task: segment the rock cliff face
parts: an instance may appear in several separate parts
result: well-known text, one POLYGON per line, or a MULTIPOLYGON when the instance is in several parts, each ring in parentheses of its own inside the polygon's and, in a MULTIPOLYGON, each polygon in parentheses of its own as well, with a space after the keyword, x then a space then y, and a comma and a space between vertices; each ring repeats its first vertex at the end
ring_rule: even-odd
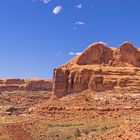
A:
POLYGON ((127 42, 122 43, 118 48, 113 48, 109 47, 102 43, 95 42, 88 47, 79 55, 75 57, 66 64, 65 64, 58 68, 54 69, 53 86, 53 94, 55 94, 60 97, 61 97, 68 94, 73 93, 81 92, 85 90, 90 90, 96 92, 112 91, 117 92, 129 92, 136 93, 140 92, 140 50, 135 47, 131 43, 127 42))
POLYGON ((52 81, 47 79, 18 79, 12 78, 9 78, 5 79, 0 79, 0 92, 9 91, 21 90, 30 91, 51 91, 52 89, 52 81))

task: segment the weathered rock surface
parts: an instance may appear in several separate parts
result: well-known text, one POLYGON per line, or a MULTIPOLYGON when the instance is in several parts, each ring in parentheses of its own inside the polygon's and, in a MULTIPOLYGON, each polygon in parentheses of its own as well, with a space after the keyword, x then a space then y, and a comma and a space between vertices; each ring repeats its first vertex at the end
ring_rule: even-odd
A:
POLYGON ((5 79, 0 79, 0 92, 9 91, 21 90, 30 91, 51 91, 52 89, 52 81, 48 79, 20 79, 12 78, 9 78, 5 79))
POLYGON ((103 92, 107 90, 110 90, 115 92, 119 91, 120 92, 124 92, 122 91, 136 93, 140 92, 140 50, 135 47, 131 43, 127 42, 122 43, 118 48, 113 48, 109 47, 102 43, 99 43, 95 42, 88 47, 79 55, 75 57, 66 64, 63 65, 58 68, 54 69, 53 86, 53 94, 57 95, 61 97, 68 94, 73 93, 81 92, 85 90, 89 90, 97 92, 103 92))

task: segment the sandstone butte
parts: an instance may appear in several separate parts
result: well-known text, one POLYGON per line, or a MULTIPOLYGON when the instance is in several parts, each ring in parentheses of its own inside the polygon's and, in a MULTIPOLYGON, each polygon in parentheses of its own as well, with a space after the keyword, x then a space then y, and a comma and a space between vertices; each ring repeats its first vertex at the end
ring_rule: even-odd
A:
POLYGON ((54 69, 53 82, 53 95, 57 95, 59 97, 74 93, 82 92, 86 90, 89 90, 93 92, 103 92, 108 91, 116 93, 118 92, 133 93, 139 93, 140 91, 140 49, 137 48, 129 42, 125 42, 121 44, 118 48, 109 47, 105 44, 97 42, 95 42, 87 47, 81 54, 76 56, 71 60, 67 63, 59 67, 54 69))
POLYGON ((52 89, 52 80, 50 79, 37 79, 33 78, 29 79, 24 79, 10 78, 6 78, 4 79, 0 79, 0 92, 10 91, 9 92, 20 90, 21 91, 51 91, 52 89))

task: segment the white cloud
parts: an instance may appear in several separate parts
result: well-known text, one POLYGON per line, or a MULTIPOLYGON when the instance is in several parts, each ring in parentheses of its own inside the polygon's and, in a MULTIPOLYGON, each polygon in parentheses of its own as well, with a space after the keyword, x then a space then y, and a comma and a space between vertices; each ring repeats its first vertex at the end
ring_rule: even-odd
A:
MULTIPOLYGON (((39 0, 45 4, 47 4, 52 0, 39 0)), ((38 0, 33 0, 31 1, 36 2, 38 0)))
POLYGON ((72 55, 80 55, 82 53, 80 52, 70 52, 67 54, 72 55))
POLYGON ((47 4, 52 0, 41 0, 46 4, 47 4))
POLYGON ((76 4, 76 8, 80 9, 84 6, 81 4, 77 5, 76 4))
POLYGON ((108 44, 102 41, 97 42, 105 45, 106 45, 108 44))
POLYGON ((61 6, 57 6, 53 9, 52 13, 56 15, 60 13, 63 7, 61 6))
POLYGON ((85 23, 81 21, 77 21, 79 22, 75 22, 75 25, 85 25, 85 23))

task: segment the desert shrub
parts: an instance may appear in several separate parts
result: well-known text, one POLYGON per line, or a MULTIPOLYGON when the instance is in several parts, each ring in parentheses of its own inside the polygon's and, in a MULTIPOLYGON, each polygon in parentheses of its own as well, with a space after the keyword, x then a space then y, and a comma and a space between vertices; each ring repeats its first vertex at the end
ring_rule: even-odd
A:
POLYGON ((126 95, 124 95, 123 98, 126 102, 128 100, 128 96, 126 95))
POLYGON ((103 126, 101 126, 100 130, 105 131, 109 128, 105 125, 103 126))
POLYGON ((105 100, 105 104, 109 104, 110 103, 109 100, 105 100))
POLYGON ((57 124, 55 125, 50 126, 52 127, 73 127, 82 126, 84 124, 57 124))
POLYGON ((66 136, 66 138, 65 136, 63 140, 71 140, 73 138, 70 136, 66 136))
POLYGON ((89 133, 89 131, 87 130, 85 130, 85 134, 88 135, 89 133))
POLYGON ((76 129, 75 134, 74 132, 75 137, 80 137, 81 135, 81 133, 79 129, 76 129))

